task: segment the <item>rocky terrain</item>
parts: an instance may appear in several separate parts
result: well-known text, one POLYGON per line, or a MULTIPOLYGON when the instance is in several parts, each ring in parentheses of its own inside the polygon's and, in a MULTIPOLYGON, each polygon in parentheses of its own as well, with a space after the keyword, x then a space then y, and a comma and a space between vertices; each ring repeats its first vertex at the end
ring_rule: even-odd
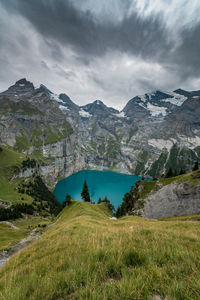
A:
POLYGON ((158 218, 176 216, 181 216, 194 214, 200 212, 200 182, 195 187, 191 187, 189 183, 185 182, 183 183, 174 183, 163 187, 159 190, 153 193, 147 197, 146 201, 145 206, 142 212, 142 216, 146 218, 154 218, 154 219, 158 218))
POLYGON ((195 214, 200 212, 200 170, 193 173, 175 177, 172 179, 168 179, 168 181, 172 181, 169 185, 166 179, 157 182, 155 186, 152 190, 145 198, 143 204, 144 205, 142 209, 136 210, 137 214, 138 214, 146 218, 151 218, 155 219, 164 217, 179 216, 190 215, 195 214))
POLYGON ((157 91, 153 93, 135 97, 129 101, 121 112, 105 105, 102 101, 98 100, 84 106, 78 106, 65 94, 56 95, 43 85, 36 89, 31 82, 22 78, 0 95, 0 143, 13 148, 20 152, 31 154, 40 162, 40 172, 49 184, 55 184, 56 179, 67 176, 80 169, 111 169, 121 172, 148 175, 154 177, 158 177, 171 167, 178 173, 184 168, 185 172, 191 169, 195 161, 200 160, 200 91, 190 92, 179 89, 172 92, 165 92, 157 91))

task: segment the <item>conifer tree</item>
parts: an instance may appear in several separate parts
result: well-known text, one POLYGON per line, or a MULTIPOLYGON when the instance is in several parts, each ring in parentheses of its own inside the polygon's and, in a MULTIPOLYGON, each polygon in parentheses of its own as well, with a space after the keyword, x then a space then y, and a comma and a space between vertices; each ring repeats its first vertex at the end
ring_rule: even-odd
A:
POLYGON ((68 206, 71 204, 71 196, 68 194, 67 193, 65 201, 67 207, 68 206))
POLYGON ((167 172, 165 177, 168 178, 175 176, 174 175, 172 168, 170 167, 167 172))
POLYGON ((193 171, 195 171, 199 169, 199 166, 198 161, 196 161, 192 170, 193 171))
POLYGON ((179 173, 179 175, 181 175, 185 174, 185 171, 182 167, 179 173))
POLYGON ((97 204, 103 203, 102 202, 101 196, 98 200, 97 204))
POLYGON ((86 202, 90 202, 91 201, 89 193, 88 186, 86 181, 85 179, 83 186, 81 194, 82 199, 86 202))

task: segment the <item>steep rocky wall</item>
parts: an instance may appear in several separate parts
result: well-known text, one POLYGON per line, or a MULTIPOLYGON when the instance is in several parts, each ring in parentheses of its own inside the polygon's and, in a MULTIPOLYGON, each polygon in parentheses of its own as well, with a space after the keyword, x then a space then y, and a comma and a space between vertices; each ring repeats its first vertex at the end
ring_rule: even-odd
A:
POLYGON ((200 182, 192 186, 190 182, 184 182, 182 183, 172 183, 162 187, 162 188, 157 191, 153 192, 149 195, 145 201, 144 209, 141 211, 142 216, 148 218, 157 218, 175 216, 180 216, 198 213, 200 212, 200 182))
POLYGON ((45 145, 39 149, 44 158, 48 158, 49 162, 40 166, 40 175, 42 175, 51 186, 55 185, 58 179, 69 176, 74 173, 81 170, 88 169, 94 170, 111 169, 120 172, 130 174, 131 165, 129 161, 126 156, 121 153, 117 154, 120 156, 116 159, 117 163, 113 166, 112 163, 112 159, 106 155, 102 156, 98 151, 90 151, 89 145, 87 148, 82 147, 82 141, 79 140, 75 134, 73 134, 67 138, 57 142, 57 143, 45 145), (130 164, 130 167, 127 165, 130 164))

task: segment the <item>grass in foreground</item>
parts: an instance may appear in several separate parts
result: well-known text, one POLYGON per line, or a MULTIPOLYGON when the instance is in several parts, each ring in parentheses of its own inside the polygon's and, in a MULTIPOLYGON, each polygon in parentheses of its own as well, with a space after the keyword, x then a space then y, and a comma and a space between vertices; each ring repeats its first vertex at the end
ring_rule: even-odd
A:
POLYGON ((10 299, 15 300, 36 299, 40 300, 77 299, 150 299, 152 295, 168 296, 169 299, 200 299, 200 249, 199 245, 200 239, 200 227, 198 222, 157 221, 144 219, 137 217, 124 217, 116 221, 109 220, 110 215, 104 204, 94 205, 81 202, 73 202, 70 207, 65 209, 58 218, 56 224, 48 229, 39 239, 15 255, 0 271, 0 298, 6 300, 10 299))

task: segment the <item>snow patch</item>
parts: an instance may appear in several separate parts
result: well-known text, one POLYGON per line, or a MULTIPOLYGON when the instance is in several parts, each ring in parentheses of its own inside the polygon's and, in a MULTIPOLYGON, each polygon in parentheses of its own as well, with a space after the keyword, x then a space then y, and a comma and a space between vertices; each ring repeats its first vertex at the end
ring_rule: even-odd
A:
POLYGON ((167 148, 168 152, 170 150, 173 145, 173 142, 171 140, 157 139, 150 139, 149 141, 148 139, 148 143, 149 145, 159 149, 160 150, 164 149, 162 148, 167 148))
POLYGON ((143 103, 138 103, 140 106, 146 109, 148 108, 146 107, 145 106, 143 103))
POLYGON ((69 111, 70 111, 66 106, 60 105, 59 104, 59 109, 64 112, 69 111))
POLYGON ((187 99, 188 98, 183 95, 180 95, 173 92, 168 92, 166 93, 170 95, 174 97, 172 98, 168 98, 160 100, 164 102, 169 102, 177 106, 181 106, 187 99))
POLYGON ((141 96, 137 96, 141 99, 141 101, 145 103, 147 100, 145 95, 139 95, 141 96))
POLYGON ((155 96, 155 92, 151 92, 153 93, 149 93, 147 94, 150 100, 152 99, 152 96, 155 96))
POLYGON ((66 103, 60 99, 59 100, 59 96, 55 94, 51 94, 50 96, 51 100, 53 100, 59 103, 64 104, 66 103))
POLYGON ((24 84, 19 84, 19 86, 23 87, 24 86, 26 85, 24 84))
POLYGON ((114 114, 114 116, 121 118, 125 118, 126 117, 124 112, 122 112, 114 114))
POLYGON ((157 116, 161 115, 166 116, 167 114, 166 110, 168 109, 165 107, 161 107, 153 105, 149 103, 147 103, 147 108, 150 112, 152 116, 157 116))
POLYGON ((81 108, 79 112, 79 115, 84 118, 90 118, 92 115, 88 112, 87 112, 81 108))

